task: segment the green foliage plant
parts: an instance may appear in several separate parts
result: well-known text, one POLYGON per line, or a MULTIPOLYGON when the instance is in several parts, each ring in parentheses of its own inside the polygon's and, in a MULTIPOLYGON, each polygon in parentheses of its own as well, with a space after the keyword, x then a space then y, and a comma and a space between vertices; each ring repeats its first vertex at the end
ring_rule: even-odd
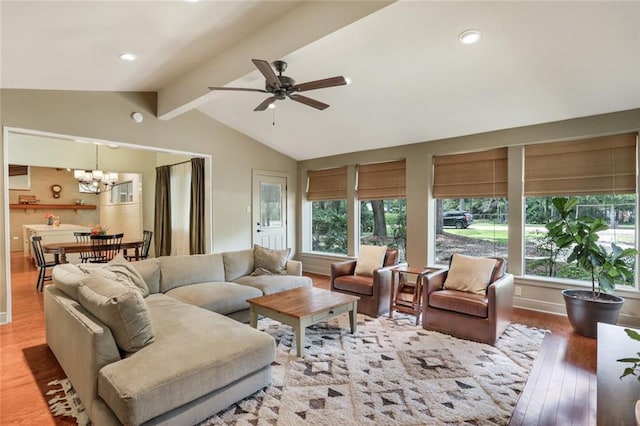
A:
POLYGON ((634 249, 623 249, 614 243, 611 244, 611 251, 606 250, 602 245, 598 244, 599 237, 598 232, 607 230, 608 226, 604 219, 587 217, 574 218, 574 211, 579 201, 574 198, 556 197, 552 201, 559 214, 559 218, 546 224, 549 237, 560 250, 565 249, 571 250, 566 263, 574 263, 590 274, 592 286, 592 300, 598 300, 600 292, 609 293, 614 291, 616 282, 628 283, 633 277, 633 268, 627 263, 637 255, 638 251, 634 249))
MULTIPOLYGON (((637 357, 631 357, 619 359, 616 361, 626 363, 630 363, 633 365, 630 367, 626 367, 623 373, 620 377, 620 379, 630 375, 638 377, 637 378, 640 382, 640 352, 638 352, 637 357)), ((630 338, 639 342, 640 342, 640 333, 634 330, 630 329, 624 329, 624 330, 630 338)))

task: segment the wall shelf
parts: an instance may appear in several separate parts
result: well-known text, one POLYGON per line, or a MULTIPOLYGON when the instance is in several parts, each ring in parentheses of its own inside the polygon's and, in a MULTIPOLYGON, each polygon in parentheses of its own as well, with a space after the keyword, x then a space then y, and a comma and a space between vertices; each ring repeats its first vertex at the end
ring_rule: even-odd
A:
POLYGON ((75 210, 77 213, 77 210, 95 210, 97 205, 87 205, 65 204, 10 204, 10 209, 24 209, 25 211, 30 209, 37 210, 75 210))

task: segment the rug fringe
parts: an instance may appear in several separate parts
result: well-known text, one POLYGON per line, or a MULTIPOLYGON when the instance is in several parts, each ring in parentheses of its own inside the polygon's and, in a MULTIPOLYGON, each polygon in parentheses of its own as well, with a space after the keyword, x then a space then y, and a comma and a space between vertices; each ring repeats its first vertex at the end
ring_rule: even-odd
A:
POLYGON ((68 379, 50 381, 47 385, 54 388, 47 392, 47 395, 56 395, 47 401, 51 412, 54 416, 63 416, 75 418, 79 426, 87 426, 92 425, 85 410, 85 409, 68 379))

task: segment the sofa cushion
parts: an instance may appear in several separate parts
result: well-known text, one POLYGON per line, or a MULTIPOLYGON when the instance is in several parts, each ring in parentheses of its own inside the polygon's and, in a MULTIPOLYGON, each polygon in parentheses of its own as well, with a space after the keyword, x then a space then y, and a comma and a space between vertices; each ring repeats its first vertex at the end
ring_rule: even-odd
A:
POLYGON ((160 264, 158 258, 147 258, 149 259, 129 262, 140 274, 143 278, 149 290, 149 293, 152 294, 160 292, 160 264))
POLYGON ((242 276, 249 275, 254 271, 254 258, 253 249, 247 249, 247 250, 224 252, 222 254, 224 266, 224 279, 218 281, 224 281, 231 282, 242 276))
POLYGON ((254 245, 254 271, 251 275, 268 275, 269 273, 274 274, 286 274, 286 268, 288 259, 290 255, 290 248, 279 250, 269 249, 258 245, 254 245))
POLYGON ((155 340, 149 315, 142 295, 139 291, 97 274, 89 274, 78 290, 79 301, 82 306, 108 326, 112 333, 118 347, 125 352, 136 352, 155 340))
POLYGON ((156 337, 154 343, 120 361, 105 366, 98 372, 98 394, 106 402, 123 424, 141 424, 166 412, 175 409, 271 365, 275 358, 275 341, 269 335, 221 315, 184 303, 164 294, 153 294, 145 298, 156 337))
POLYGON ((142 275, 138 271, 131 263, 126 260, 122 254, 118 254, 114 259, 107 263, 101 264, 82 264, 78 266, 84 273, 93 273, 98 274, 108 279, 115 280, 124 285, 140 291, 144 298, 149 294, 149 290, 142 275))
POLYGON ((355 275, 372 276, 374 270, 382 267, 387 249, 387 246, 382 246, 362 245, 361 244, 355 269, 355 275))
POLYGON ((467 256, 456 253, 452 255, 450 266, 443 288, 448 289, 468 292, 482 295, 486 294, 486 288, 490 282, 497 260, 492 258, 476 257, 467 256))
POLYGON ((313 284, 311 278, 307 277, 284 275, 263 275, 261 276, 244 276, 234 280, 235 283, 255 288, 261 291, 265 295, 300 287, 311 287, 313 284))
POLYGON ((164 293, 174 288, 195 283, 212 282, 220 282, 225 281, 224 268, 221 254, 209 254, 205 255, 163 256, 159 258, 161 275, 160 280, 160 291, 164 293))
POLYGON ((233 283, 219 282, 209 282, 174 288, 165 294, 183 302, 197 306, 215 312, 226 315, 238 311, 249 309, 249 304, 245 301, 250 298, 262 296, 262 292, 258 289, 233 283))
POLYGON ((488 318, 488 300, 486 296, 467 292, 452 290, 442 290, 430 293, 429 298, 429 306, 435 308, 447 310, 483 318, 488 318))
POLYGON ((369 296, 373 296, 373 281, 371 277, 360 276, 356 275, 345 275, 334 278, 334 287, 337 289, 363 295, 369 296))

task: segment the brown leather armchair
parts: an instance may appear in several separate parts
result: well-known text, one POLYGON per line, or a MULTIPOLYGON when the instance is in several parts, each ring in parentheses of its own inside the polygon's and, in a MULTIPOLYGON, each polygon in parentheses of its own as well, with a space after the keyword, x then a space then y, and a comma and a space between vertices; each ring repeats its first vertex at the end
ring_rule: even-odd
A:
POLYGON ((372 276, 366 276, 354 275, 357 260, 350 260, 331 264, 331 274, 330 279, 332 291, 353 295, 360 297, 357 310, 358 312, 375 318, 389 310, 390 301, 391 277, 391 269, 398 264, 398 249, 391 249, 386 251, 383 267, 375 270, 372 276))
POLYGON ((505 263, 503 259, 499 259, 485 294, 478 294, 442 288, 449 270, 445 269, 427 275, 424 281, 423 306, 423 328, 493 345, 509 325, 511 321, 513 309, 514 283, 513 275, 505 272, 505 263))

